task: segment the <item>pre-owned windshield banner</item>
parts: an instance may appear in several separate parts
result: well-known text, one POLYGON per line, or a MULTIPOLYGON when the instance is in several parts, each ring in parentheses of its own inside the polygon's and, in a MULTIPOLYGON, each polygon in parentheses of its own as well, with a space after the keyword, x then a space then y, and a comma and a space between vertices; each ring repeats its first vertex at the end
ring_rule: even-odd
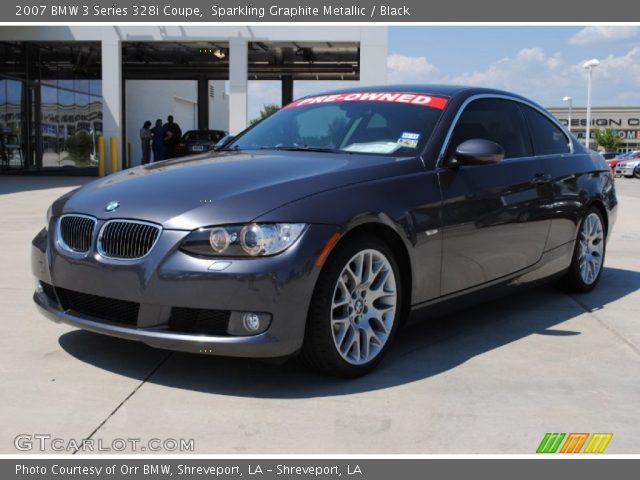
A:
POLYGON ((35 0, 8 0, 0 3, 0 22, 58 22, 67 24, 75 22, 200 23, 220 23, 275 22, 283 23, 308 22, 355 22, 360 23, 383 22, 621 22, 635 21, 640 17, 640 10, 627 0, 609 0, 605 4, 591 0, 578 2, 550 0, 539 0, 535 2, 515 2, 511 0, 457 0, 442 2, 419 0, 402 0, 398 2, 382 2, 375 0, 331 0, 324 2, 308 0, 256 0, 252 1, 230 0, 84 0, 39 1, 35 0))
POLYGON ((310 105, 330 103, 353 102, 377 102, 400 103, 430 107, 443 110, 447 103, 447 98, 404 92, 354 92, 352 93, 346 93, 325 95, 309 97, 288 104, 285 108, 289 108, 310 105))

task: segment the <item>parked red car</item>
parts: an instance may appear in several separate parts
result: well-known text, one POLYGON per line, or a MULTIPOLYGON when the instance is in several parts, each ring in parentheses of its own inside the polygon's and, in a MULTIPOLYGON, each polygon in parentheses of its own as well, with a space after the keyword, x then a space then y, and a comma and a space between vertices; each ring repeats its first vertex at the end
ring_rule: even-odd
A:
POLYGON ((625 160, 617 157, 612 159, 606 160, 606 161, 611 169, 613 170, 617 164, 625 160))
POLYGON ((613 170, 621 162, 629 160, 640 159, 640 151, 633 151, 635 152, 630 152, 619 155, 612 159, 606 160, 609 166, 613 170))

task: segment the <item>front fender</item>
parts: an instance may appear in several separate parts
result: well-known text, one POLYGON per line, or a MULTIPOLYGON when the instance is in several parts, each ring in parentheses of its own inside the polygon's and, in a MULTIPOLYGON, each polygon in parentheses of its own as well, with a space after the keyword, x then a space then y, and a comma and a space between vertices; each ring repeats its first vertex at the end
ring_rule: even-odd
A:
POLYGON ((437 297, 440 293, 441 243, 440 194, 437 184, 437 178, 431 171, 412 174, 349 185, 309 196, 282 206, 254 219, 255 222, 295 222, 333 225, 344 235, 357 228, 367 224, 382 225, 391 229, 402 242, 408 256, 411 270, 412 284, 411 303, 418 303, 437 297))

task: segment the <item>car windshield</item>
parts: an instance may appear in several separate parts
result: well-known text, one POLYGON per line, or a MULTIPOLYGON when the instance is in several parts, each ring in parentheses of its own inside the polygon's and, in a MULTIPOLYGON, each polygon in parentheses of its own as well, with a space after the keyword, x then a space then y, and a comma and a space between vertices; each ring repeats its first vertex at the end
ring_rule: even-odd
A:
POLYGON ((355 92, 303 98, 290 104, 237 137, 226 149, 253 150, 263 149, 300 150, 408 156, 418 155, 430 136, 447 102, 446 98, 406 92, 355 92))

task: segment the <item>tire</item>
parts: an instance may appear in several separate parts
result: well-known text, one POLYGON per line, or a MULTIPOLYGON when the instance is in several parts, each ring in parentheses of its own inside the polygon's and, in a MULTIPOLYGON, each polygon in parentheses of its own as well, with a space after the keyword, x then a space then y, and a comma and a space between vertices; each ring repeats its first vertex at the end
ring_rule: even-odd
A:
POLYGON ((606 251, 606 232, 602 215, 599 209, 592 207, 586 212, 581 221, 575 245, 571 264, 568 271, 559 281, 559 286, 567 291, 579 293, 585 293, 594 289, 601 277, 603 269, 606 251))
POLYGON ((356 236, 339 243, 328 259, 318 280, 310 306, 301 355, 302 360, 312 368, 334 376, 355 377, 368 373, 379 363, 391 344, 400 321, 402 300, 402 294, 400 270, 392 252, 385 243, 374 237, 356 236))
POLYGON ((634 174, 635 178, 639 178, 640 180, 640 168, 636 167, 634 170, 634 174))

